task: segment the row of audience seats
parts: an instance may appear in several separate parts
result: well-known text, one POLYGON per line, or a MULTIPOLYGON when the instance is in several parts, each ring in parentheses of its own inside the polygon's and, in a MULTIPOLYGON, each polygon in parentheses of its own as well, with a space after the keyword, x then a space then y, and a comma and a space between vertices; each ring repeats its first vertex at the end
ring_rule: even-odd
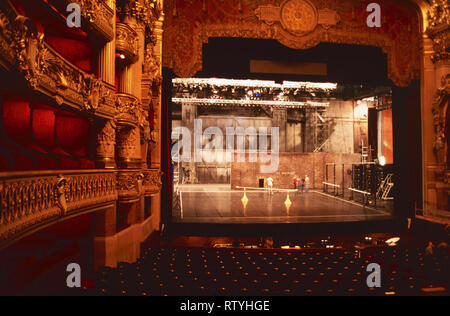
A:
POLYGON ((324 250, 230 249, 200 248, 168 248, 153 247, 144 249, 142 257, 134 264, 121 263, 117 268, 103 268, 98 272, 94 289, 83 290, 81 294, 90 295, 212 296, 227 296, 334 295, 422 295, 428 293, 446 293, 449 282, 448 265, 448 248, 434 255, 425 255, 422 250, 413 248, 381 248, 367 249, 364 253, 342 250, 324 250), (368 288, 366 281, 370 273, 365 270, 370 263, 378 263, 381 267, 381 288, 368 288))

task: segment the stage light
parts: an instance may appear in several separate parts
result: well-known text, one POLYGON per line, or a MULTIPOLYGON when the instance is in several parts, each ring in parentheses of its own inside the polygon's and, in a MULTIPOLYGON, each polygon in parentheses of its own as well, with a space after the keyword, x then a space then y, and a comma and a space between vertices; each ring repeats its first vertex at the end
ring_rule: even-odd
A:
POLYGON ((382 155, 379 159, 379 163, 381 166, 385 166, 386 164, 386 158, 383 156, 382 155))
POLYGON ((126 57, 124 54, 120 54, 119 57, 124 60, 126 57))
POLYGON ((361 104, 361 100, 358 100, 357 103, 359 106, 361 104))
POLYGON ((389 246, 396 246, 397 244, 400 240, 400 238, 398 237, 394 237, 392 238, 391 238, 387 240, 386 241, 385 243, 389 246))

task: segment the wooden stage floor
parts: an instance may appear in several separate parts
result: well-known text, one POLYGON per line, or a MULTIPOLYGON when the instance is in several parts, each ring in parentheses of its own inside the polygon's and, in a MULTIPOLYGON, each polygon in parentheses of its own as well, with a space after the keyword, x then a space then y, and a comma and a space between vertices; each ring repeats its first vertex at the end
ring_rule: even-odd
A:
POLYGON ((361 205, 348 200, 331 196, 318 191, 312 190, 307 193, 290 193, 289 198, 291 205, 287 208, 287 192, 276 192, 272 195, 264 191, 246 191, 248 202, 245 208, 243 203, 244 191, 232 191, 229 186, 207 185, 182 185, 180 189, 180 204, 178 208, 174 208, 172 222, 177 223, 240 224, 301 223, 322 223, 375 221, 392 219, 392 214, 386 210, 361 205))

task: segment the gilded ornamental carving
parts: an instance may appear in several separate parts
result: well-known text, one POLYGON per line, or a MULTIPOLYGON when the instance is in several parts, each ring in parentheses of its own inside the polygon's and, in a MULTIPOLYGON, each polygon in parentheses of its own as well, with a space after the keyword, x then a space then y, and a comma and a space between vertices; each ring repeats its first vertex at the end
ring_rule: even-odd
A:
POLYGON ((116 123, 112 120, 110 120, 105 123, 101 123, 96 133, 96 160, 114 160, 115 149, 116 141, 116 123))
POLYGON ((435 138, 433 146, 439 164, 445 169, 450 170, 449 166, 450 162, 448 160, 449 153, 448 142, 449 132, 450 126, 447 125, 448 120, 447 116, 450 97, 450 73, 441 79, 441 85, 438 89, 435 96, 432 109, 434 120, 435 138))
POLYGON ((450 3, 446 0, 431 0, 431 8, 428 14, 428 21, 429 25, 426 34, 432 39, 433 43, 434 54, 432 56, 432 61, 435 62, 442 60, 449 60, 450 56, 450 3))
POLYGON ((151 169, 147 170, 144 170, 143 174, 144 176, 143 183, 144 191, 145 189, 145 194, 149 195, 156 194, 161 191, 162 185, 162 179, 163 173, 161 170, 157 169, 151 169))
POLYGON ((0 4, 0 47, 5 48, 0 51, 0 59, 6 60, 6 68, 14 69, 23 76, 24 80, 31 89, 41 93, 55 100, 57 104, 71 107, 78 111, 86 111, 92 114, 106 118, 112 118, 115 107, 115 97, 113 89, 94 76, 83 71, 66 60, 44 42, 44 35, 37 33, 36 28, 31 20, 16 13, 8 1, 0 4))
POLYGON ((40 172, 12 173, 0 174, 0 247, 7 241, 11 241, 21 236, 34 228, 45 224, 82 209, 94 209, 103 203, 117 201, 116 180, 115 172, 99 170, 69 172, 62 174, 57 174, 47 171, 40 172))
POLYGON ((280 10, 281 22, 283 28, 295 35, 301 36, 314 30, 318 23, 318 15, 316 7, 312 3, 307 0, 286 0, 281 6, 280 10))
POLYGON ((114 37, 114 27, 113 22, 114 13, 112 9, 102 0, 66 0, 62 1, 58 0, 54 3, 57 5, 61 12, 66 12, 66 8, 69 3, 78 3, 81 9, 81 14, 83 19, 82 28, 89 32, 93 32, 103 39, 107 41, 111 41, 114 37))
POLYGON ((162 9, 158 0, 117 0, 117 13, 121 18, 128 17, 126 16, 135 18, 137 22, 151 26, 154 21, 158 19, 162 9))
POLYGON ((202 69, 202 46, 212 37, 230 37, 268 39, 275 39, 285 46, 295 49, 308 49, 323 42, 345 44, 366 45, 380 47, 388 57, 388 76, 397 86, 408 86, 412 80, 420 76, 420 46, 419 21, 417 12, 412 8, 390 0, 384 4, 384 23, 380 29, 367 28, 367 4, 357 0, 344 1, 303 0, 271 1, 267 0, 243 1, 240 9, 233 0, 211 0, 208 5, 208 13, 207 18, 200 9, 202 0, 182 1, 184 5, 176 4, 176 0, 166 0, 164 4, 164 12, 177 12, 177 14, 167 15, 165 20, 164 41, 164 67, 172 68, 179 77, 192 77, 202 69))
POLYGON ((123 202, 133 202, 138 199, 142 193, 142 182, 143 176, 140 171, 127 171, 121 170, 118 175, 117 180, 117 185, 118 195, 119 199, 123 202))
POLYGON ((120 125, 124 125, 132 127, 138 126, 141 113, 141 104, 138 98, 128 94, 120 93, 116 95, 116 114, 115 118, 116 122, 120 125))
POLYGON ((137 33, 129 26, 123 23, 116 23, 116 50, 118 54, 123 54, 125 60, 130 64, 134 63, 138 60, 139 56, 139 41, 137 33))

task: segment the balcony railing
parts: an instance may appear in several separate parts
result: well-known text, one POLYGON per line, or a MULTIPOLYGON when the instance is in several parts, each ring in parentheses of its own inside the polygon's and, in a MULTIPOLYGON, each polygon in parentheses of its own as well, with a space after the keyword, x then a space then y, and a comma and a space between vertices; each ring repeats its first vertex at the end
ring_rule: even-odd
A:
MULTIPOLYGON (((44 34, 39 34, 32 20, 18 14, 9 1, 1 1, 0 6, 0 66, 13 74, 18 74, 32 91, 40 93, 47 97, 49 102, 61 107, 70 108, 79 112, 83 112, 107 119, 113 118, 115 113, 115 94, 114 87, 106 84, 91 74, 85 72, 68 61, 44 42, 44 34)), ((13 80, 13 76, 7 80, 13 80)))
POLYGON ((111 41, 114 37, 114 27, 113 23, 114 11, 102 0, 62 0, 64 1, 56 0, 55 4, 61 12, 66 12, 66 7, 71 3, 75 3, 79 4, 83 21, 82 22, 81 26, 87 33, 92 33, 102 40, 107 41, 111 41))
POLYGON ((138 60, 139 54, 139 41, 137 33, 129 26, 123 23, 116 23, 116 50, 118 54, 120 54, 122 59, 126 62, 130 64, 134 63, 138 60))
POLYGON ((44 171, 9 173, 0 173, 0 249, 5 246, 45 225, 49 225, 57 221, 80 215, 106 206, 117 200, 118 196, 116 185, 116 172, 108 170, 85 170, 81 171, 44 171))

